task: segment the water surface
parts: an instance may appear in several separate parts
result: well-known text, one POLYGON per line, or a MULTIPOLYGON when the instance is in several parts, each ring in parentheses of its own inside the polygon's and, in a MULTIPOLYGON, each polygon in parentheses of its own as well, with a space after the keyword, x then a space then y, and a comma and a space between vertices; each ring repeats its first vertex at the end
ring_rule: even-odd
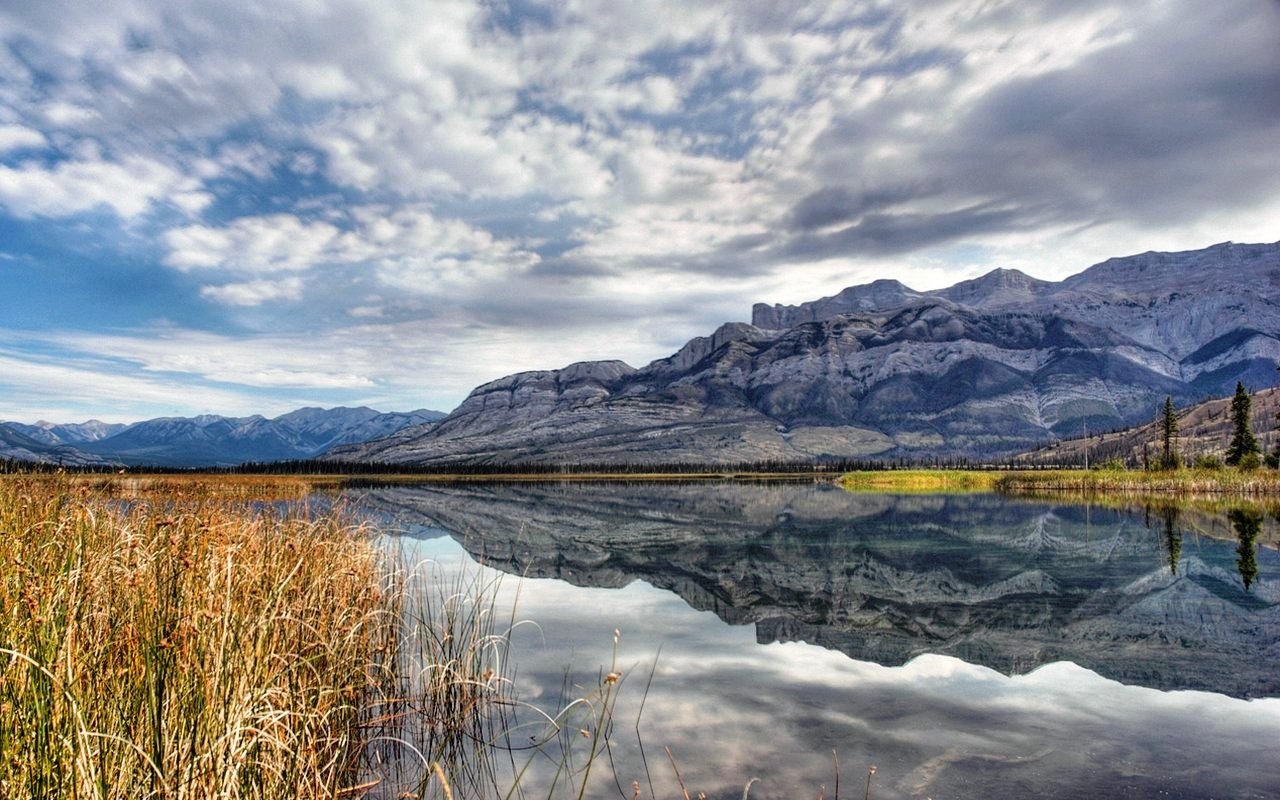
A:
POLYGON ((1217 516, 1159 508, 1130 512, 1010 500, 992 495, 940 496, 854 495, 823 484, 493 484, 379 489, 363 494, 364 504, 394 518, 410 557, 434 559, 449 568, 507 572, 504 603, 518 593, 518 616, 538 623, 515 630, 512 657, 520 699, 552 712, 611 669, 615 629, 624 681, 611 738, 615 769, 592 775, 592 796, 631 796, 634 779, 645 796, 680 796, 665 748, 669 748, 691 792, 737 798, 752 777, 751 798, 832 795, 838 771, 844 796, 863 796, 868 766, 875 764, 872 797, 1274 797, 1280 790, 1280 768, 1273 757, 1280 734, 1280 588, 1273 521, 1253 511, 1217 516))

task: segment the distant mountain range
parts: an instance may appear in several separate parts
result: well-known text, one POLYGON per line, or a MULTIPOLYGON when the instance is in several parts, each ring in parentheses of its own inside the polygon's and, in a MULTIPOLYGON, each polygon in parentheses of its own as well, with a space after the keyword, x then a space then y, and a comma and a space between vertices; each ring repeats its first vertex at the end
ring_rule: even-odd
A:
POLYGON ((401 413, 385 413, 364 407, 323 409, 303 408, 269 420, 259 415, 237 418, 209 415, 187 418, 159 418, 133 424, 108 424, 93 420, 78 424, 57 424, 42 422, 31 425, 12 422, 0 423, 0 457, 73 465, 114 464, 177 467, 231 466, 250 461, 261 462, 312 458, 332 448, 388 436, 408 427, 427 426, 445 416, 442 412, 423 410, 401 413))
POLYGON ((1280 244, 1222 244, 1199 251, 1145 254, 1108 260, 1061 282, 1040 281, 1015 270, 999 270, 942 290, 921 293, 890 279, 846 289, 834 296, 796 306, 757 304, 751 325, 733 322, 638 370, 620 361, 581 362, 558 370, 519 373, 480 386, 451 414, 431 427, 405 429, 387 438, 329 451, 334 459, 399 463, 525 463, 567 461, 583 463, 720 462, 846 457, 1008 454, 1090 430, 1112 429, 1151 419, 1166 395, 1180 404, 1230 392, 1238 379, 1255 388, 1274 386, 1280 350, 1280 244))

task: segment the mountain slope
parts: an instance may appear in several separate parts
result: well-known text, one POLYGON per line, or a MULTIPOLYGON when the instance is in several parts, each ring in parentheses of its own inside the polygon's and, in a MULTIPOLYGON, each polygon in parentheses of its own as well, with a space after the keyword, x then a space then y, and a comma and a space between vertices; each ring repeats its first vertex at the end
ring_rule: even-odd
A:
POLYGON ((707 462, 882 455, 1005 454, 1081 431, 1115 428, 1149 418, 1166 395, 1182 403, 1231 390, 1238 379, 1256 386, 1271 385, 1280 351, 1280 245, 1227 244, 1185 253, 1150 253, 1104 262, 1060 283, 1040 281, 1013 270, 1000 270, 937 292, 918 292, 893 281, 880 281, 801 306, 755 306, 752 325, 732 323, 639 370, 617 361, 575 364, 560 370, 520 373, 480 386, 438 426, 362 445, 331 450, 332 458, 400 463, 577 461, 586 463, 707 462))
MULTIPOLYGON (((1119 459, 1131 466, 1142 466, 1147 460, 1158 458, 1161 450, 1161 433, 1158 420, 1154 413, 1147 423, 1116 431, 1096 431, 1089 436, 1066 439, 1017 455, 1015 461, 1032 465, 1083 464, 1087 452, 1090 464, 1100 464, 1111 459, 1119 459)), ((1230 414, 1231 396, 1201 402, 1177 411, 1179 430, 1173 448, 1187 464, 1200 455, 1224 456, 1234 429, 1230 414)), ((1272 452, 1280 442, 1275 429, 1280 408, 1280 386, 1253 393, 1251 397, 1251 415, 1252 427, 1264 451, 1272 452)))

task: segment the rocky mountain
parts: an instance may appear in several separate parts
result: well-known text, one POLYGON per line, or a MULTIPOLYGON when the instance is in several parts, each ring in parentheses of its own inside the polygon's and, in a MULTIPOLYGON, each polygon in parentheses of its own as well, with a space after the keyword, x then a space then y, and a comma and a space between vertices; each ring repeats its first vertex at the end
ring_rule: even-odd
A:
POLYGON ((0 460, 5 460, 82 466, 87 465, 108 465, 116 463, 110 459, 86 453, 71 446, 28 435, 23 429, 29 426, 20 426, 13 423, 0 423, 0 460))
POLYGON ((1274 659, 1280 655, 1280 588, 1275 526, 1257 511, 1257 529, 1246 541, 1226 516, 1195 516, 1169 507, 1148 514, 1009 500, 994 496, 897 496, 856 494, 820 484, 694 486, 689 484, 563 485, 541 483, 373 489, 362 498, 367 507, 389 514, 407 534, 448 532, 479 562, 519 576, 560 579, 579 586, 623 587, 637 579, 677 594, 695 609, 711 611, 732 625, 753 625, 761 642, 802 640, 885 665, 900 665, 923 653, 948 654, 1013 675, 1064 659, 1126 683, 1162 689, 1202 689, 1240 696, 1272 696, 1280 687, 1274 659))
POLYGON ((895 281, 879 281, 800 306, 756 305, 752 324, 732 323, 688 343, 677 353, 638 369, 618 361, 579 363, 558 370, 518 373, 478 387, 454 412, 432 428, 408 429, 391 438, 329 452, 334 459, 405 463, 574 461, 584 463, 718 462, 881 456, 1004 455, 1088 430, 1108 430, 1150 418, 1166 394, 1180 404, 1231 391, 1238 379, 1258 388, 1274 385, 1280 350, 1280 244, 1224 244, 1197 251, 1145 254, 1108 260, 1061 282, 1040 281, 1015 270, 998 270, 940 291, 918 292, 895 281))
POLYGON ((30 425, 13 422, 4 423, 10 428, 26 435, 35 440, 51 446, 70 445, 101 440, 124 430, 129 425, 121 423, 105 423, 98 420, 89 420, 83 423, 57 424, 42 420, 30 425))
POLYGON ((128 425, 108 425, 94 421, 73 425, 55 425, 42 422, 30 427, 7 422, 0 428, 18 436, 32 457, 13 456, 25 460, 59 460, 59 453, 66 463, 119 463, 131 465, 178 467, 231 466, 250 461, 263 462, 312 458, 332 447, 387 437, 407 427, 428 426, 445 416, 442 412, 424 410, 388 413, 363 408, 304 408, 270 419, 257 415, 241 418, 207 415, 188 418, 159 418, 128 425), (32 444, 45 448, 45 454, 31 449, 32 444))

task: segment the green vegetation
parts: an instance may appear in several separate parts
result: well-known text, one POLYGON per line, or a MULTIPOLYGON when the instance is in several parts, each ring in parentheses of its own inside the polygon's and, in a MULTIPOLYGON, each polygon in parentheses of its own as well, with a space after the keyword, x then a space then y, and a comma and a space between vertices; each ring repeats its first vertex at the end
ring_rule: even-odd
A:
POLYGON ((1280 496, 1280 472, 1269 470, 1247 470, 1225 469, 1219 467, 1155 471, 1137 470, 1089 470, 1015 471, 1002 473, 994 483, 994 489, 1007 494, 1022 495, 1066 492, 1087 495, 1107 493, 1123 494, 1185 496, 1280 496))
POLYGON ((927 470, 905 469, 850 472, 841 476, 840 483, 846 490, 870 492, 921 493, 953 493, 988 492, 994 490, 1002 473, 993 471, 949 470, 927 470))
POLYGON ((1161 461, 1159 465, 1160 469, 1177 469, 1180 465, 1180 458, 1175 448, 1175 444, 1179 429, 1177 418, 1171 397, 1166 396, 1162 410, 1159 423, 1161 435, 1161 461))
POLYGON ((1258 466, 1260 447, 1257 439, 1252 430, 1251 415, 1251 399, 1242 382, 1238 382, 1230 407, 1233 432, 1224 463, 1233 466, 1243 466, 1247 468, 1254 468, 1258 466))

